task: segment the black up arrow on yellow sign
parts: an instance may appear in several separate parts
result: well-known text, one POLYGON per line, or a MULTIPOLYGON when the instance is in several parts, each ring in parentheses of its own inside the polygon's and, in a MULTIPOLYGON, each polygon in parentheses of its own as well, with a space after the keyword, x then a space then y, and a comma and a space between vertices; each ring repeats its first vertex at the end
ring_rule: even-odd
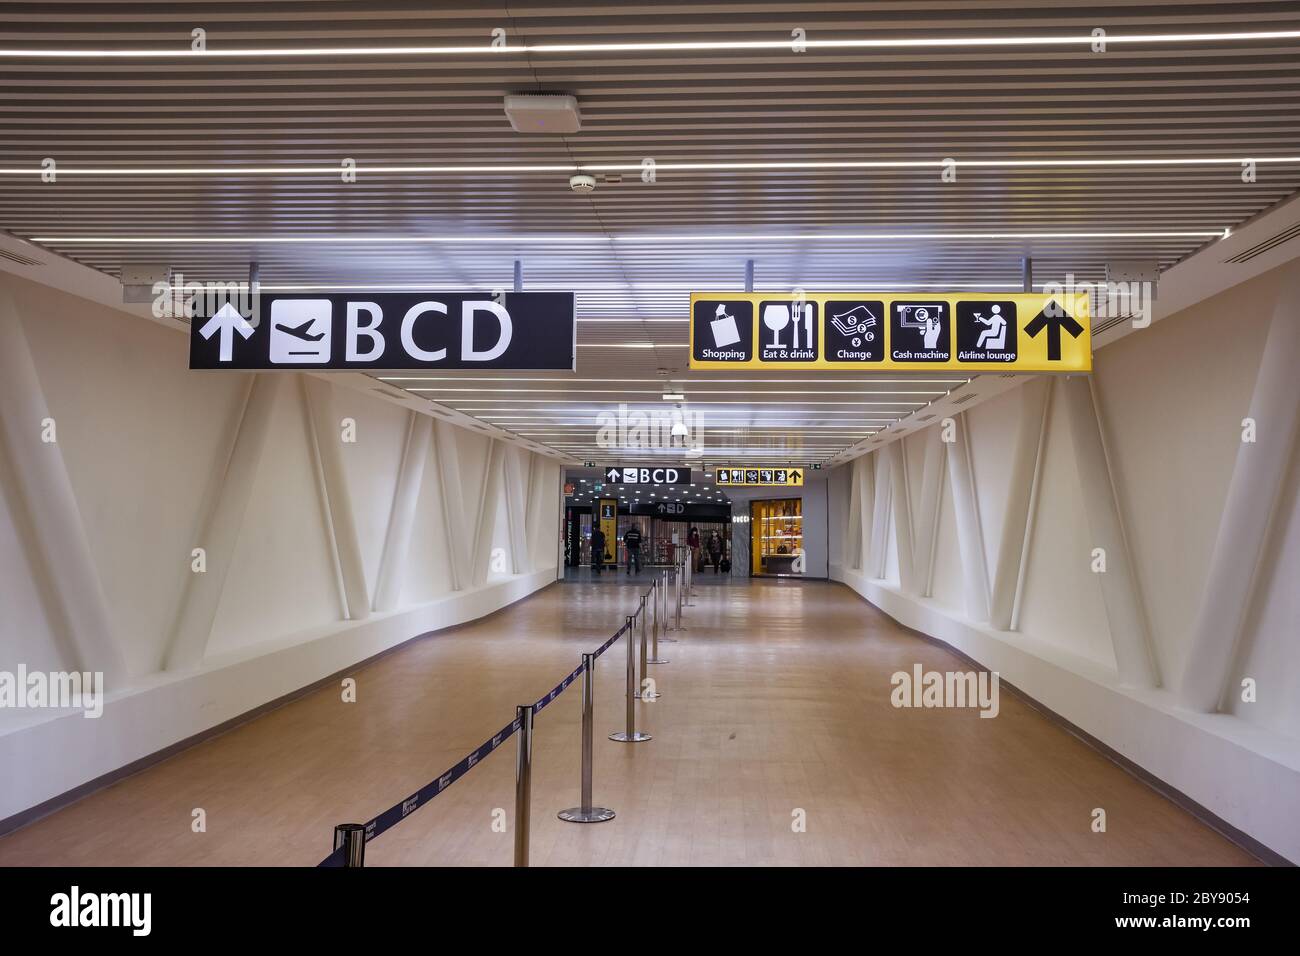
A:
POLYGON ((1085 331, 1084 326, 1067 313, 1060 303, 1053 299, 1035 317, 1024 326, 1024 333, 1034 339, 1046 328, 1047 360, 1057 362, 1062 361, 1061 332, 1066 331, 1075 340, 1085 331))

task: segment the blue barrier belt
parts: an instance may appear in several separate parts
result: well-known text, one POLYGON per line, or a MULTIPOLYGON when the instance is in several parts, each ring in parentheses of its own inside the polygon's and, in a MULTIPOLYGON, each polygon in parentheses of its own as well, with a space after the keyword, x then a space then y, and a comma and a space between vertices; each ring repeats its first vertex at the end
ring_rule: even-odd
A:
POLYGON ((605 652, 626 632, 630 630, 630 626, 626 624, 622 628, 602 645, 597 650, 593 656, 597 658, 605 652))
MULTIPOLYGON (((365 842, 369 842, 380 835, 441 793, 512 736, 519 728, 519 722, 516 718, 443 774, 413 794, 369 821, 365 825, 365 842)), ((320 863, 318 867, 342 867, 343 853, 341 849, 333 852, 320 863)))
POLYGON ((538 700, 533 706, 534 712, 534 716, 561 694, 573 681, 583 673, 584 665, 580 665, 568 675, 547 694, 538 700))

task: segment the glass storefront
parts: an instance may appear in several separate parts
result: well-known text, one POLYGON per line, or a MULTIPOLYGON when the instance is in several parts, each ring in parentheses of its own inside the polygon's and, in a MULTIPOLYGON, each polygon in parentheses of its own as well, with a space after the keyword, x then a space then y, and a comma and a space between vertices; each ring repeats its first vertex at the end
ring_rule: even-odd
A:
POLYGON ((801 575, 804 571, 802 498, 789 499, 757 500, 750 502, 751 570, 752 575, 801 575))
MULTIPOLYGON (((698 520, 683 518, 666 519, 652 516, 619 514, 616 553, 619 566, 625 566, 626 552, 622 542, 623 536, 631 526, 636 525, 642 533, 642 566, 670 566, 673 559, 674 533, 678 544, 686 546, 690 527, 695 527, 699 533, 701 545, 697 563, 697 570, 712 566, 708 551, 708 544, 711 534, 717 533, 722 546, 722 556, 730 558, 731 531, 729 520, 716 518, 698 520)), ((578 565, 591 566, 590 542, 593 518, 589 511, 574 512, 573 519, 577 526, 578 565)), ((607 545, 607 551, 615 554, 615 549, 607 545)))

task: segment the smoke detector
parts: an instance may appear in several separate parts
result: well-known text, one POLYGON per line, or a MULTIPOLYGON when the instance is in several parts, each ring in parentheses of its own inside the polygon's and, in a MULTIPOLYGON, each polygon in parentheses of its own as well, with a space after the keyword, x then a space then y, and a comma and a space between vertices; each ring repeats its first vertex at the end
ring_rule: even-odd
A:
POLYGON ((505 95, 504 108, 514 130, 524 133, 565 134, 579 132, 581 125, 581 118, 576 97, 570 94, 530 93, 505 95))
POLYGON ((577 174, 570 177, 569 182, 570 187, 574 192, 584 194, 593 192, 596 186, 596 181, 594 177, 586 174, 577 174))

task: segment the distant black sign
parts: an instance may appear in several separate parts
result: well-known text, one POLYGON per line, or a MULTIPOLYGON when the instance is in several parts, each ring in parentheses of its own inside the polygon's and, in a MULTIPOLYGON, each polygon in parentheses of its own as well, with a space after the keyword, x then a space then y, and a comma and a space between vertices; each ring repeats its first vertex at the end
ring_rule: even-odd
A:
POLYGON ((211 315, 196 317, 191 324, 190 368, 251 370, 284 369, 326 370, 431 369, 573 370, 575 366, 575 294, 564 292, 520 292, 492 295, 474 292, 329 293, 261 294, 259 308, 260 321, 250 321, 232 304, 225 304, 211 315))
POLYGON ((610 467, 605 469, 604 482, 612 484, 691 484, 691 469, 678 467, 629 467, 610 467))
POLYGON ((637 502, 629 505, 628 513, 635 515, 646 515, 668 519, 690 520, 723 519, 730 517, 731 509, 729 504, 672 502, 637 502))

